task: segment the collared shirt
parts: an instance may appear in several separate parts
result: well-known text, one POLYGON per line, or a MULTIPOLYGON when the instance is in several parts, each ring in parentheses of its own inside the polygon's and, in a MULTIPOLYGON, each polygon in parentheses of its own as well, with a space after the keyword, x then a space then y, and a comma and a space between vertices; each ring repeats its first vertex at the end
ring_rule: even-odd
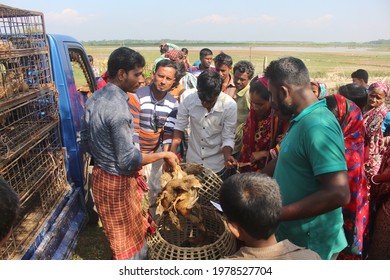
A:
POLYGON ((235 99, 236 95, 235 97, 236 88, 234 82, 233 76, 230 72, 229 74, 229 82, 226 88, 222 90, 225 94, 227 94, 233 98, 235 99))
POLYGON ((96 165, 108 173, 114 175, 130 175, 140 167, 142 160, 142 155, 133 142, 133 120, 128 103, 128 96, 124 91, 112 83, 108 83, 105 87, 97 91, 87 100, 82 129, 80 135, 81 139, 80 144, 87 144, 87 148, 89 152, 93 157, 96 165))
POLYGON ((235 99, 237 103, 237 119, 236 132, 235 147, 232 154, 236 154, 240 152, 242 147, 242 142, 244 129, 247 118, 249 113, 250 107, 250 93, 249 91, 250 87, 249 82, 246 87, 239 91, 235 93, 235 99))
POLYGON ((249 93, 250 86, 248 82, 248 85, 244 88, 236 93, 236 98, 238 114, 237 115, 237 126, 238 126, 246 122, 249 113, 250 107, 250 91, 249 93))
MULTIPOLYGON (((319 191, 322 187, 316 176, 329 173, 347 170, 345 154, 344 138, 340 126, 335 117, 327 108, 325 99, 312 104, 291 120, 288 131, 282 141, 275 171, 274 176, 280 187, 283 205, 287 205, 299 201, 308 196, 319 191)), ((347 245, 343 229, 343 219, 341 207, 340 207, 326 213, 309 218, 282 222, 277 232, 278 240, 288 239, 295 244, 315 251, 324 259, 329 259, 335 253, 344 249, 347 245)))
POLYGON ((202 105, 196 90, 188 90, 183 95, 183 99, 179 106, 175 128, 177 130, 184 131, 189 123, 190 124, 191 134, 190 132, 188 149, 186 159, 189 162, 193 162, 201 164, 211 169, 215 172, 221 171, 224 167, 224 158, 222 148, 229 145, 233 150, 237 115, 237 106, 235 101, 229 96, 221 92, 214 106, 209 113, 202 105))

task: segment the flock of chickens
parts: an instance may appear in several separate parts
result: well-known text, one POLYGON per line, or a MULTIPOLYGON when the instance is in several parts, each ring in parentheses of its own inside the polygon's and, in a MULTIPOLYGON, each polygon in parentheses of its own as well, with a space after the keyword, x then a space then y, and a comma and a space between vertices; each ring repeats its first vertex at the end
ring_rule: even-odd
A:
MULTIPOLYGON (((27 92, 29 90, 29 86, 26 82, 24 76, 24 72, 20 66, 17 69, 18 63, 9 63, 6 65, 0 63, 0 100, 3 99, 8 98, 16 94, 27 92)), ((13 48, 12 42, 8 41, 0 40, 0 51, 5 51, 5 53, 12 50, 13 48)), ((0 115, 0 128, 4 128, 6 125, 6 121, 10 113, 4 113, 0 115)))
POLYGON ((167 215, 170 219, 172 223, 179 231, 183 231, 183 226, 180 222, 179 215, 183 216, 187 220, 191 222, 198 229, 198 237, 186 240, 189 242, 184 246, 193 247, 205 245, 210 238, 210 234, 213 234, 206 229, 202 215, 202 207, 199 203, 199 190, 202 186, 196 175, 201 173, 203 171, 203 167, 199 165, 190 165, 183 170, 179 165, 172 173, 166 172, 161 177, 161 191, 156 202, 157 206, 156 211, 156 215, 167 215))
POLYGON ((16 71, 10 70, 4 73, 0 70, 1 74, 0 83, 0 99, 8 97, 10 97, 15 94, 27 92, 29 90, 29 86, 28 85, 25 81, 21 68, 18 68, 16 71))
MULTIPOLYGON (((1 73, 0 82, 0 99, 12 96, 13 94, 25 92, 29 90, 29 86, 25 81, 23 71, 21 67, 18 68, 16 67, 13 68, 9 66, 18 66, 18 63, 12 63, 12 62, 7 65, 3 65, 5 64, 0 65, 0 75, 1 73)), ((7 53, 15 48, 14 47, 11 41, 2 39, 0 42, 0 51, 7 53)))

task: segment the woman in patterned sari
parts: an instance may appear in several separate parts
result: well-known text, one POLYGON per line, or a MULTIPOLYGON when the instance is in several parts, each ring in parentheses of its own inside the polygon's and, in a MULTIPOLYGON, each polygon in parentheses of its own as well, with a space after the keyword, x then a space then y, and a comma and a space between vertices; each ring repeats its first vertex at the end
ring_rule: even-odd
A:
POLYGON ((348 244, 348 246, 339 254, 338 259, 362 259, 364 254, 363 247, 365 245, 368 226, 369 204, 367 186, 367 182, 364 169, 364 143, 365 131, 362 114, 360 108, 353 102, 347 99, 343 96, 339 94, 329 96, 325 97, 329 109, 336 117, 342 129, 345 145, 345 154, 348 171, 347 171, 351 196, 350 202, 343 207, 344 229, 348 244))
POLYGON ((371 207, 373 210, 371 213, 371 220, 373 224, 370 247, 368 255, 368 259, 377 259, 390 260, 390 146, 387 146, 387 150, 383 157, 382 164, 379 173, 372 177, 371 196, 371 207))
POLYGON ((364 123, 366 127, 365 152, 365 171, 369 182, 371 182, 371 177, 377 174, 388 142, 388 137, 383 136, 386 131, 390 117, 389 110, 384 102, 388 94, 389 86, 381 82, 377 82, 370 85, 369 90, 368 102, 366 107, 366 111, 363 116, 364 118, 364 123))
POLYGON ((250 162, 250 166, 240 167, 239 165, 239 171, 244 172, 259 171, 263 169, 266 164, 271 158, 270 153, 270 149, 275 148, 279 138, 284 134, 287 129, 287 125, 286 122, 280 121, 277 116, 274 116, 271 108, 271 104, 269 100, 270 96, 270 92, 268 90, 268 83, 266 78, 260 77, 252 80, 250 84, 250 93, 251 107, 245 124, 243 140, 243 145, 240 153, 239 162, 245 164, 250 162))

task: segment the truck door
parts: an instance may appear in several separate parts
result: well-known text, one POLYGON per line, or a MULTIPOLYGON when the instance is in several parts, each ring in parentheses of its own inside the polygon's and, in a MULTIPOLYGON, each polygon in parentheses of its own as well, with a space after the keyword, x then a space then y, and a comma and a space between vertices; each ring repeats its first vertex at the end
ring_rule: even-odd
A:
POLYGON ((87 185, 89 159, 86 154, 79 146, 77 142, 80 133, 82 116, 84 112, 84 105, 86 100, 95 90, 96 85, 94 74, 86 53, 82 45, 75 39, 67 36, 57 35, 48 35, 50 46, 50 50, 53 69, 53 76, 59 95, 58 103, 61 122, 61 128, 63 143, 66 148, 68 155, 66 165, 68 174, 68 178, 72 180, 76 187, 82 188, 87 185))

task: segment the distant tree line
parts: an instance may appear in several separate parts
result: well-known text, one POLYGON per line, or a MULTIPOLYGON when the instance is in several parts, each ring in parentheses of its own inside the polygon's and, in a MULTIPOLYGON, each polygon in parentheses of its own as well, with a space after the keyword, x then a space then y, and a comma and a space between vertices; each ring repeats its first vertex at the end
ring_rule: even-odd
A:
POLYGON ((229 45, 234 46, 241 46, 245 47, 250 46, 271 46, 279 45, 284 46, 288 45, 293 46, 316 45, 320 46, 329 45, 351 46, 368 45, 390 45, 390 39, 386 40, 382 39, 363 43, 349 42, 331 42, 327 43, 305 42, 294 41, 286 42, 271 42, 249 41, 245 42, 211 41, 178 40, 165 39, 157 40, 140 40, 127 39, 123 40, 100 40, 82 41, 82 44, 86 46, 153 46, 157 46, 163 41, 170 42, 175 44, 179 46, 193 47, 200 46, 225 46, 229 45))

